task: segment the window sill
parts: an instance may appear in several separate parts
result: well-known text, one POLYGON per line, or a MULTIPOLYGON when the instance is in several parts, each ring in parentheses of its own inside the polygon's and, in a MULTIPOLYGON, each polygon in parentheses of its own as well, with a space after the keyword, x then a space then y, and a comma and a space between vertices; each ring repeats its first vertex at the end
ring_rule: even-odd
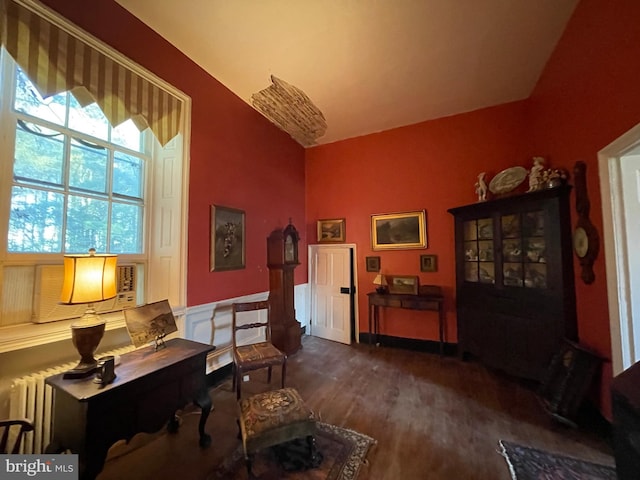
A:
MULTIPOLYGON (((0 353, 4 353, 12 351, 19 350, 63 340, 71 339, 71 325, 75 319, 38 324, 33 323, 4 327, 0 328, 0 353)), ((101 315, 106 321, 106 331, 127 327, 121 311, 101 315)))

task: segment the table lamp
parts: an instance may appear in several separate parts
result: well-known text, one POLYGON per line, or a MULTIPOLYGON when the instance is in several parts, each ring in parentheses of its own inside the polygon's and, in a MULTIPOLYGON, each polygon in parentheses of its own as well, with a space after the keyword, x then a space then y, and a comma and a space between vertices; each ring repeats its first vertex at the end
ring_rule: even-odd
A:
POLYGON ((377 285, 376 289, 376 293, 383 294, 387 292, 387 283, 386 278, 383 274, 379 273, 378 273, 374 279, 373 282, 374 285, 377 285))
POLYGON ((87 309, 83 316, 71 324, 72 341, 81 358, 78 365, 64 374, 64 378, 82 378, 90 375, 96 371, 97 361, 93 356, 103 336, 105 329, 105 321, 95 313, 94 303, 116 297, 116 276, 117 254, 96 254, 94 249, 90 249, 88 254, 72 254, 64 256, 64 277, 60 303, 69 305, 80 304, 87 304, 87 309))

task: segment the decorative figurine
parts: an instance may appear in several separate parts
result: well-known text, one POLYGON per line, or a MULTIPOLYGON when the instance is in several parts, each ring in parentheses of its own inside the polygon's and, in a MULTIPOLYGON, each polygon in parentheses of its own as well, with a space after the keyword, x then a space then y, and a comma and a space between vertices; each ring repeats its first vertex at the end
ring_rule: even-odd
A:
POLYGON ((543 171, 545 162, 543 157, 533 157, 533 161, 534 163, 529 174, 529 188, 526 192, 532 192, 543 188, 543 171))
POLYGON ((478 175, 478 179, 475 185, 475 191, 478 196, 478 201, 486 201, 487 186, 484 178, 486 172, 483 172, 478 175))

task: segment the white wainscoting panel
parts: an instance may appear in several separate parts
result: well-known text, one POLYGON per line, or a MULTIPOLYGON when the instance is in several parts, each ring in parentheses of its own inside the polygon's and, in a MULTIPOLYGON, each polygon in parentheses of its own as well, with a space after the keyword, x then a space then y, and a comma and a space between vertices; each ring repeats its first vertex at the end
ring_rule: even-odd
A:
MULTIPOLYGON (((216 346, 216 350, 209 355, 207 361, 207 373, 210 373, 233 362, 232 353, 232 339, 231 335, 232 313, 231 305, 235 302, 245 302, 265 300, 268 298, 268 291, 255 294, 233 298, 187 308, 186 315, 184 319, 184 338, 203 343, 216 346)), ((307 284, 295 286, 294 297, 295 307, 297 320, 303 325, 308 325, 307 284)), ((257 338, 243 338, 243 342, 257 341, 257 338)))

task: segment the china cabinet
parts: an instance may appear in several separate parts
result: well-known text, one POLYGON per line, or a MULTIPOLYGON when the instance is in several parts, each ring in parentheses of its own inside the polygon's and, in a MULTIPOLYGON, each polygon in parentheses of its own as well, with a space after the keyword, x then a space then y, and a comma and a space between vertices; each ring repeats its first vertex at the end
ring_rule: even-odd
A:
POLYGON ((562 186, 449 209, 455 220, 457 325, 458 329, 458 349, 461 356, 472 355, 487 364, 516 376, 541 381, 552 357, 565 339, 577 340, 572 244, 569 199, 570 186, 562 186))

